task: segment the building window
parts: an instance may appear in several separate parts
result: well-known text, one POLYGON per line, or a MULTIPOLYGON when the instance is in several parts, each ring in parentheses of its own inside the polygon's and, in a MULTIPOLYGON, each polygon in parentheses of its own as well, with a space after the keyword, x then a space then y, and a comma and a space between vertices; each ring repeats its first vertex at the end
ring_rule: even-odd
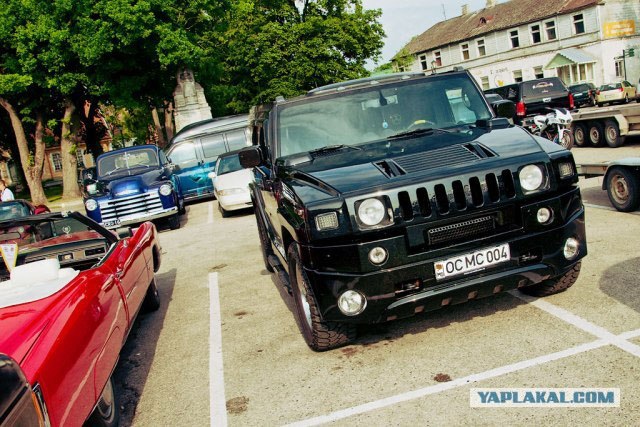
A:
POLYGON ((57 172, 62 171, 62 166, 61 153, 51 153, 51 162, 53 166, 54 171, 57 172))
POLYGON ((469 44, 467 43, 463 43, 465 44, 461 44, 461 48, 462 58, 464 60, 468 60, 470 59, 469 48, 469 44))
POLYGON ((438 67, 442 66, 441 52, 439 51, 435 51, 434 54, 435 66, 439 66, 438 67))
POLYGON ((490 89, 489 79, 487 76, 483 76, 482 78, 481 76, 481 84, 482 90, 486 90, 490 89))
POLYGON ((479 39, 481 40, 477 40, 477 44, 478 56, 480 56, 481 57, 486 55, 485 43, 484 39, 479 39))
POLYGON ((533 25, 530 27, 532 44, 536 44, 541 42, 541 38, 540 25, 535 24, 537 25, 533 25))
POLYGON ((423 54, 419 56, 419 60, 421 67, 422 71, 426 71, 429 69, 429 65, 427 59, 427 55, 425 54, 423 54))
POLYGON ((585 33, 584 19, 583 14, 578 14, 573 16, 573 18, 574 30, 575 34, 581 34, 585 33))
POLYGON ((556 33, 555 22, 553 21, 548 21, 546 22, 545 23, 545 28, 547 40, 552 41, 550 40, 555 40, 557 37, 556 33))
POLYGON ((514 70, 513 73, 514 82, 522 82, 523 80, 522 75, 522 71, 520 70, 514 70))
POLYGON ((513 48, 518 48, 519 46, 519 39, 518 30, 512 30, 514 31, 510 31, 509 36, 510 34, 511 46, 513 48))
POLYGON ((624 77, 624 67, 623 60, 621 59, 616 59, 615 62, 615 76, 620 78, 624 77))
POLYGON ((534 67, 534 75, 536 79, 539 79, 544 77, 543 67, 539 66, 538 67, 534 67))

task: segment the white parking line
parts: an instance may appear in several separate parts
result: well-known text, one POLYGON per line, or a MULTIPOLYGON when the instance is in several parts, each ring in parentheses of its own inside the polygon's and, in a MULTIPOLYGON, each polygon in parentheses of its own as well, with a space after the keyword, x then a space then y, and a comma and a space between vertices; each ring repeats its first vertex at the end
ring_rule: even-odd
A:
POLYGON ((209 391, 210 395, 210 423, 212 427, 227 426, 227 415, 224 382, 224 370, 223 365, 221 319, 219 297, 218 274, 214 272, 209 274, 210 304, 210 333, 209 338, 210 350, 209 371, 210 369, 209 379, 210 387, 209 391))
POLYGON ((568 311, 543 300, 524 295, 516 291, 509 291, 511 295, 528 303, 552 315, 573 326, 589 333, 601 339, 605 340, 609 343, 634 355, 640 358, 640 346, 634 344, 621 337, 614 334, 605 329, 586 320, 568 311))
POLYGON ((287 426, 313 426, 335 421, 371 411, 377 410, 400 403, 464 386, 477 382, 504 375, 553 361, 572 356, 605 346, 609 344, 606 340, 597 340, 592 342, 579 345, 568 349, 486 371, 478 374, 474 374, 447 382, 404 393, 334 412, 321 416, 308 419, 290 424, 287 426))

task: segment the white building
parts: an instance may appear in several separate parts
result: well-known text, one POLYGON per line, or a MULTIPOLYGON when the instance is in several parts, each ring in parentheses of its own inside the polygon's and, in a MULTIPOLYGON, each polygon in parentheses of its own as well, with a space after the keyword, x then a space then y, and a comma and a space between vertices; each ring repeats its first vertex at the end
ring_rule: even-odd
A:
POLYGON ((485 9, 469 13, 467 6, 462 6, 462 15, 439 23, 412 39, 394 59, 396 67, 403 71, 428 71, 443 72, 459 65, 470 71, 483 89, 543 77, 558 76, 568 85, 580 82, 592 82, 597 86, 604 83, 625 80, 637 85, 640 78, 640 0, 513 0, 503 3, 487 0, 485 9), (409 54, 409 63, 398 67, 398 59, 409 54), (634 49, 634 56, 628 56, 630 49, 634 49))

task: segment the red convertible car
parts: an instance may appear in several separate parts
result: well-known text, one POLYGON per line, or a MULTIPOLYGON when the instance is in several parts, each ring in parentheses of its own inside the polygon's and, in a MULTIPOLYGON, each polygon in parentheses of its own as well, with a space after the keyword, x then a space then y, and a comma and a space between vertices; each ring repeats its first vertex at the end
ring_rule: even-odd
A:
POLYGON ((79 426, 83 424, 106 426, 118 425, 119 413, 111 378, 121 350, 138 312, 156 310, 159 306, 159 298, 154 276, 159 267, 161 250, 154 224, 147 222, 132 230, 128 228, 110 232, 80 213, 48 213, 0 222, 0 317, 0 426, 79 426))

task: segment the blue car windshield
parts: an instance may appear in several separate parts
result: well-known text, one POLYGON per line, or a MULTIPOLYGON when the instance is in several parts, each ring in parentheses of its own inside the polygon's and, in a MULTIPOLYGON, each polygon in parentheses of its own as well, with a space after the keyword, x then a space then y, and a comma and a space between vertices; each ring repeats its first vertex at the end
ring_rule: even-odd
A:
POLYGON ((363 89, 340 91, 327 95, 315 95, 279 108, 277 128, 277 136, 279 143, 279 157, 316 150, 328 146, 352 146, 385 139, 404 132, 422 129, 439 129, 465 125, 473 125, 479 120, 491 119, 492 115, 480 92, 467 76, 449 76, 432 77, 415 81, 410 80, 389 85, 369 86, 363 89))
POLYGON ((151 148, 147 149, 143 149, 130 151, 116 152, 112 154, 108 153, 99 158, 97 165, 98 176, 103 177, 114 174, 127 173, 131 174, 131 170, 142 168, 157 168, 159 163, 156 151, 151 148))

